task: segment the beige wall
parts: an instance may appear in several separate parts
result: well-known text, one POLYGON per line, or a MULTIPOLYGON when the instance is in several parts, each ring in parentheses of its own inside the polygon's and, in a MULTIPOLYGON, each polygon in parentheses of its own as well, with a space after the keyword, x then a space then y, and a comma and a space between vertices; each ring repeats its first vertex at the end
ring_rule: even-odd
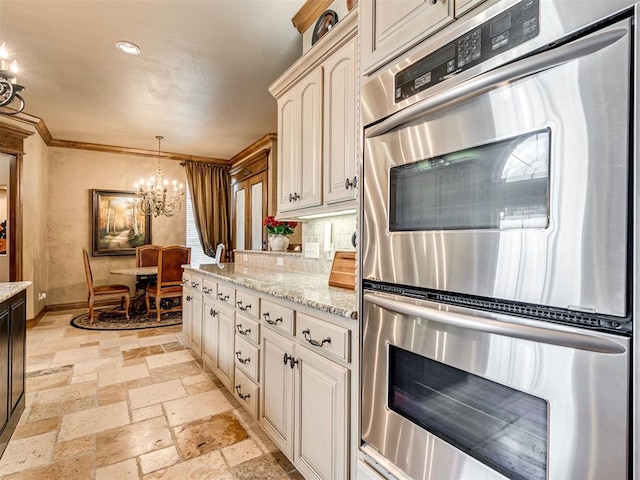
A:
MULTIPOLYGON (((22 248, 23 280, 30 280, 33 284, 27 291, 27 318, 32 319, 46 306, 46 300, 39 301, 39 292, 47 292, 48 286, 47 243, 48 221, 48 214, 46 206, 49 184, 47 169, 47 161, 48 153, 46 144, 36 132, 24 140, 24 151, 22 175, 22 207, 23 223, 22 227, 23 243, 22 248)), ((35 131, 34 129, 22 123, 16 123, 19 127, 35 131)))
MULTIPOLYGON (((153 175, 157 167, 157 158, 152 158, 61 148, 50 148, 48 162, 49 190, 46 203, 48 218, 46 241, 48 247, 46 263, 49 269, 47 305, 56 305, 86 301, 87 289, 82 257, 82 246, 91 252, 91 189, 132 191, 134 182, 153 175)), ((153 218, 151 231, 153 243, 162 245, 184 244, 186 240, 184 207, 176 216, 153 218)), ((90 258, 95 284, 116 283, 127 283, 133 286, 134 281, 125 277, 109 274, 112 269, 133 267, 136 259, 132 256, 102 256, 90 258)), ((161 165, 165 178, 187 184, 184 169, 177 161, 165 160, 161 165)))

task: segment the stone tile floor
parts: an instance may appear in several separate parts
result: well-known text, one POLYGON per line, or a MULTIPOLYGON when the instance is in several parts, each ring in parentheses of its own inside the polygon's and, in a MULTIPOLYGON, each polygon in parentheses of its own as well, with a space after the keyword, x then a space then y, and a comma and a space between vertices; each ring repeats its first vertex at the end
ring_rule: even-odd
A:
POLYGON ((0 480, 119 480, 142 479, 298 480, 303 478, 254 421, 189 348, 185 348, 180 326, 124 331, 91 331, 77 329, 68 325, 73 313, 48 313, 36 327, 27 331, 27 351, 26 408, 0 462, 0 480))

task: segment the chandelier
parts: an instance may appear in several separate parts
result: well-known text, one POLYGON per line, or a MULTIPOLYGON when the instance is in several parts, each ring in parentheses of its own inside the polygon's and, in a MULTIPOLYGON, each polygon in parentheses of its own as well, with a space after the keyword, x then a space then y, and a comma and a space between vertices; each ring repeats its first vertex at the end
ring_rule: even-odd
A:
POLYGON ((168 189, 169 182, 163 179, 163 175, 160 164, 161 152, 160 146, 163 136, 155 136, 158 140, 158 165, 155 177, 149 178, 146 182, 143 178, 138 182, 134 184, 136 190, 135 194, 139 199, 137 206, 140 213, 144 215, 153 215, 155 217, 162 215, 169 217, 175 215, 180 211, 185 192, 182 183, 178 184, 175 180, 172 183, 172 191, 168 189))
POLYGON ((11 109, 7 111, 3 110, 0 113, 4 115, 15 115, 21 113, 24 109, 25 103, 22 97, 19 93, 23 91, 24 87, 17 84, 18 65, 16 60, 10 61, 5 42, 0 48, 0 107, 9 106, 16 98, 19 102, 19 107, 16 109, 11 109))

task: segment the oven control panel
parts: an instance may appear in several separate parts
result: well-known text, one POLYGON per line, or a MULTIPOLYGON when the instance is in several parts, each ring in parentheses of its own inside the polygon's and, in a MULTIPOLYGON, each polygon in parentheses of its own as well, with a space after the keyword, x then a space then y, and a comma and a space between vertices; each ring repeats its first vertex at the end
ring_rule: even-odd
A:
POLYGON ((522 0, 522 1, 434 52, 399 72, 395 76, 395 102, 397 103, 433 86, 457 74, 521 44, 537 36, 539 32, 539 0, 522 0))

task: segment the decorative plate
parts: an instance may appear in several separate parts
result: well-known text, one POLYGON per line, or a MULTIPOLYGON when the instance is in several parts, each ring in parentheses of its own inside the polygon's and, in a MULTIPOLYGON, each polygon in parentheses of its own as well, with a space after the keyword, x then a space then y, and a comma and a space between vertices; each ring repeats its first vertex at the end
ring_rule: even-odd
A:
POLYGON ((336 12, 332 10, 326 10, 318 19, 315 26, 313 31, 311 44, 313 45, 325 34, 338 22, 338 16, 336 12))

